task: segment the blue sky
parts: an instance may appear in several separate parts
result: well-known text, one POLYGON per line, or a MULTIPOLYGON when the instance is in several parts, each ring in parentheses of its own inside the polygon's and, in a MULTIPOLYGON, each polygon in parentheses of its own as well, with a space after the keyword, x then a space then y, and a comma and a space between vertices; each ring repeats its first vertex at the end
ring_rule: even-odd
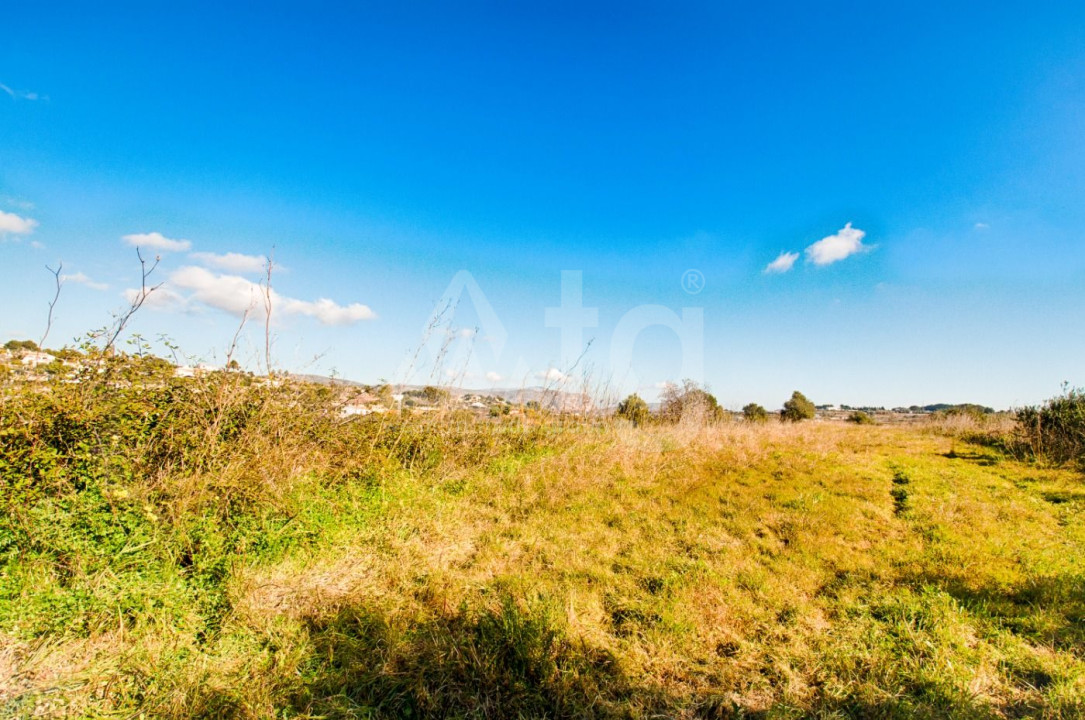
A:
MULTIPOLYGON (((62 259, 68 276, 50 343, 57 346, 107 322, 139 279, 130 235, 189 242, 160 248, 162 290, 131 328, 150 338, 165 332, 194 357, 221 358, 259 274, 246 259, 219 255, 276 256, 275 356, 282 367, 370 381, 402 379, 431 315, 457 274, 466 271, 494 313, 486 323, 470 300, 451 313, 453 379, 474 386, 535 384, 551 367, 654 395, 658 383, 679 379, 688 353, 670 328, 647 328, 615 366, 615 327, 647 305, 703 311, 701 377, 727 406, 756 401, 775 408, 797 387, 819 402, 884 405, 973 401, 1002 407, 1037 401, 1085 379, 1085 11, 1080 3, 909 4, 877 11, 861 4, 561 4, 263 5, 259 12, 203 3, 40 3, 5 6, 0 63, 0 338, 41 336, 51 285, 45 266, 62 259), (584 305, 596 309, 599 323, 582 334, 592 345, 574 372, 544 310, 560 304, 562 270, 581 271, 584 305), (705 278, 700 294, 685 293, 682 275, 692 268, 705 278)), ((264 329, 253 319, 242 339, 241 360, 258 366, 264 329)), ((424 350, 413 379, 428 379, 424 350)))

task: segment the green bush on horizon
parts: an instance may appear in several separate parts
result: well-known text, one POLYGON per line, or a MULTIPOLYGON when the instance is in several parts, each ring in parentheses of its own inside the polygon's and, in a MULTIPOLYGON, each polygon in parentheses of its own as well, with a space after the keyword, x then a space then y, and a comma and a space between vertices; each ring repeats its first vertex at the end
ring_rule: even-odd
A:
POLYGON ((781 412, 782 419, 792 422, 798 422, 807 419, 813 419, 816 415, 816 406, 804 395, 798 391, 794 391, 790 399, 786 401, 781 412))
POLYGON ((768 411, 762 406, 756 403, 748 403, 742 410, 743 416, 746 421, 754 423, 763 423, 768 421, 769 417, 768 411))
POLYGON ((1066 387, 1061 395, 1050 399, 1040 406, 1031 406, 1019 409, 1016 415, 1016 427, 1021 442, 1029 454, 1056 463, 1075 462, 1085 467, 1085 389, 1066 387))
POLYGON ((724 412, 714 395, 694 381, 687 379, 681 385, 669 384, 661 396, 660 418, 665 421, 675 423, 682 421, 709 423, 724 420, 724 412))
POLYGON ((648 404, 638 394, 633 393, 620 402, 616 411, 616 416, 631 421, 635 427, 645 424, 649 420, 651 415, 648 404))

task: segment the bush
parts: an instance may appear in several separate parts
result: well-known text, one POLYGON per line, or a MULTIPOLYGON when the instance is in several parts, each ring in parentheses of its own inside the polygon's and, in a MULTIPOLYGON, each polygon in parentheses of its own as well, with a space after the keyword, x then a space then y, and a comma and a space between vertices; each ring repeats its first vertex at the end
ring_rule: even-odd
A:
POLYGON ((796 422, 806 419, 811 419, 815 417, 816 413, 815 405, 799 391, 794 391, 790 399, 784 405, 781 416, 784 420, 796 422))
POLYGON ((762 406, 756 403, 748 403, 742 410, 745 421, 756 423, 763 423, 767 421, 769 417, 767 410, 762 406))
POLYGON ((421 397, 427 402, 432 405, 440 405, 445 404, 451 399, 451 393, 446 389, 433 386, 425 386, 421 391, 421 397))
POLYGON ((1029 453, 1056 463, 1076 462, 1085 465, 1085 389, 1064 388, 1063 395, 1050 399, 1041 407, 1026 407, 1017 412, 1016 427, 1022 442, 1029 453))
POLYGON ((966 418, 982 423, 990 415, 994 412, 992 408, 970 403, 952 405, 941 409, 935 412, 934 416, 941 419, 966 418))
POLYGON ((4 349, 11 351, 19 351, 23 350, 28 351, 39 351, 38 344, 30 340, 16 340, 12 339, 5 343, 4 349))
POLYGON ((871 425, 876 423, 873 417, 864 411, 856 411, 851 413, 847 419, 850 422, 862 425, 871 425))
POLYGON ((680 421, 707 422, 720 421, 723 417, 723 411, 715 397, 696 383, 687 379, 682 386, 670 384, 663 393, 660 414, 661 418, 667 421, 676 423, 680 421))
POLYGON ((636 426, 642 425, 650 419, 650 411, 647 403, 635 393, 630 395, 618 405, 616 416, 622 418, 629 420, 636 426))

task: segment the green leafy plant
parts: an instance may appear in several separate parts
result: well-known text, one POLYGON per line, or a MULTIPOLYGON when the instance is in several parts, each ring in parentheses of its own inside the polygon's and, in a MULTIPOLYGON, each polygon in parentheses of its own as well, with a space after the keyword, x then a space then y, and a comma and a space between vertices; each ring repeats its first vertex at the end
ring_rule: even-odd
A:
POLYGON ((816 414, 816 408, 813 402, 808 399, 800 391, 794 391, 790 399, 784 403, 784 406, 781 412, 781 416, 784 420, 795 422, 814 418, 816 414))
POLYGON ((1016 427, 1020 445, 1031 455, 1056 463, 1074 462, 1085 465, 1085 390, 1065 386, 1063 394, 1047 401, 1041 406, 1024 407, 1016 412, 1016 427))
POLYGON ((754 423, 765 423, 769 418, 769 413, 764 407, 756 403, 750 403, 742 408, 743 417, 746 421, 754 423))
POLYGON ((670 422, 716 422, 723 419, 724 413, 715 396, 691 380, 686 379, 681 386, 672 384, 667 387, 662 394, 660 414, 661 419, 670 422))
POLYGON ((642 425, 648 421, 650 417, 650 410, 648 404, 635 393, 629 396, 619 403, 615 416, 631 421, 636 426, 642 425))

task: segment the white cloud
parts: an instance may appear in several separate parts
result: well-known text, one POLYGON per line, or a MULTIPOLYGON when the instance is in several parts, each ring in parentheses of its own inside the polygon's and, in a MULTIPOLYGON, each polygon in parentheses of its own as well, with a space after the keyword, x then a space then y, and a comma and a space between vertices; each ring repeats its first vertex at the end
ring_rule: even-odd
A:
POLYGON ((232 252, 221 254, 206 252, 191 253, 189 257, 201 264, 211 268, 238 273, 263 273, 266 269, 267 258, 263 257, 232 252))
POLYGON ((559 382, 564 380, 568 377, 556 368, 552 367, 545 371, 537 373, 536 377, 541 380, 555 382, 559 382))
POLYGON ((177 240, 168 238, 157 232, 150 233, 144 233, 125 235, 122 238, 128 245, 162 251, 173 251, 182 252, 191 249, 191 242, 187 240, 177 240))
POLYGON ((503 376, 498 373, 494 371, 488 371, 485 376, 486 380, 491 383, 495 383, 499 382, 503 380, 503 376))
POLYGON ((60 276, 62 281, 77 284, 82 284, 92 289, 99 290, 108 290, 109 284, 95 282, 83 272, 78 272, 73 274, 65 274, 60 276))
POLYGON ((15 207, 25 211, 33 210, 35 206, 34 203, 10 196, 2 196, 0 199, 0 203, 15 207))
POLYGON ((38 226, 38 222, 34 219, 22 217, 14 213, 0 211, 0 237, 10 234, 17 235, 28 235, 38 226))
POLYGON ((982 230, 989 229, 990 225, 984 222, 978 222, 974 224, 974 228, 978 230, 982 230))
POLYGON ((869 246, 864 246, 861 241, 866 235, 865 231, 853 227, 849 221, 838 233, 824 238, 806 248, 807 260, 819 266, 827 265, 844 259, 854 254, 867 250, 869 246))
MULTIPOLYGON (((169 279, 170 285, 188 293, 186 297, 175 292, 169 297, 160 299, 158 307, 179 306, 184 308, 196 302, 240 316, 251 309, 263 312, 264 290, 260 285, 240 276, 216 274, 204 268, 193 266, 185 266, 174 272, 169 279)), ((305 301, 281 295, 273 289, 271 293, 272 315, 299 316, 311 317, 326 325, 347 325, 376 317, 375 313, 367 306, 357 303, 344 306, 324 297, 314 301, 305 301)), ((138 297, 138 291, 129 291, 133 297, 138 297)))
POLYGON ((48 99, 35 92, 16 90, 0 82, 0 92, 3 92, 7 94, 14 100, 41 100, 48 99))
MULTIPOLYGON (((150 309, 160 310, 187 311, 189 307, 188 299, 168 287, 161 286, 153 289, 149 287, 146 292, 143 307, 150 309)), ((141 294, 141 289, 126 289, 124 293, 125 300, 130 304, 136 303, 141 294)))
POLYGON ((785 252, 780 252, 780 255, 766 266, 763 272, 767 274, 776 274, 785 273, 792 269, 793 265, 799 257, 799 253, 795 252, 785 252))
POLYGON ((353 303, 347 306, 342 306, 329 299, 323 298, 310 302, 284 297, 279 297, 281 310, 288 315, 302 315, 312 317, 326 325, 349 325, 364 320, 373 319, 377 316, 368 306, 357 303, 353 303))
MULTIPOLYGON (((259 285, 239 276, 218 275, 200 267, 188 266, 175 271, 169 278, 169 282, 174 286, 191 292, 191 298, 206 305, 237 315, 242 315, 262 302, 262 289, 259 285)), ((273 310, 275 305, 273 296, 273 310)))

